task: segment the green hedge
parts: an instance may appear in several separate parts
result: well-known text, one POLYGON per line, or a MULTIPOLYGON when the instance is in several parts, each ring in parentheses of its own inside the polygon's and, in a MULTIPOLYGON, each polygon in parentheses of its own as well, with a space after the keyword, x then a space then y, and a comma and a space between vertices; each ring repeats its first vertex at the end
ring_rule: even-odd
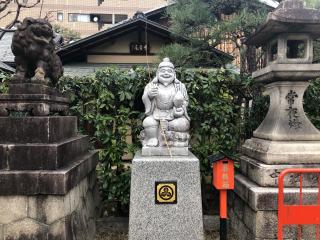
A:
POLYGON ((8 89, 7 84, 7 83, 10 78, 10 74, 8 74, 0 70, 0 94, 2 93, 6 93, 8 89))
MULTIPOLYGON (((59 83, 59 88, 68 95, 71 101, 71 113, 79 117, 79 123, 80 131, 91 136, 93 147, 99 149, 100 163, 98 167, 98 173, 104 201, 114 202, 116 210, 126 209, 129 202, 130 178, 130 169, 123 159, 124 154, 133 155, 141 146, 139 139, 144 113, 144 106, 141 99, 144 87, 155 75, 155 71, 139 68, 128 70, 123 70, 116 68, 109 68, 98 71, 95 75, 83 77, 63 77, 59 83), (132 145, 127 140, 128 134, 132 136, 132 145), (131 134, 127 132, 130 125, 131 134)), ((201 160, 201 171, 203 176, 210 175, 210 165, 206 156, 222 151, 232 153, 236 153, 243 140, 249 137, 254 129, 258 126, 264 117, 268 108, 268 97, 263 97, 259 88, 254 87, 249 77, 241 81, 238 75, 224 69, 211 70, 195 69, 177 69, 177 77, 186 84, 190 100, 188 111, 191 118, 191 141, 192 151, 201 160), (250 111, 245 107, 241 107, 242 99, 250 95, 254 97, 253 105, 250 111)), ((305 94, 305 109, 312 122, 320 129, 320 80, 313 82, 305 94)), ((6 83, 9 76, 0 72, 0 81, 5 83, 0 85, 0 92, 7 92, 6 83)))
MULTIPOLYGON (((94 76, 80 77, 64 77, 60 82, 61 90, 69 94, 71 101, 71 112, 79 117, 81 130, 90 135, 95 148, 100 149, 99 177, 102 187, 103 199, 111 201, 117 200, 120 206, 129 204, 130 171, 122 159, 125 152, 133 155, 141 146, 139 137, 144 116, 144 106, 141 99, 144 87, 155 74, 154 69, 149 72, 145 69, 137 68, 133 70, 121 70, 114 67, 98 71, 94 76), (129 145, 126 140, 128 133, 128 126, 131 126, 133 143, 129 145)), ((235 103, 235 97, 236 93, 232 91, 230 85, 238 84, 239 80, 236 75, 224 69, 212 70, 201 70, 177 69, 177 75, 186 85, 190 100, 188 111, 191 118, 192 151, 201 161, 201 170, 204 175, 208 175, 210 170, 207 156, 220 151, 235 151, 240 135, 238 126, 241 124, 240 109, 235 103)))

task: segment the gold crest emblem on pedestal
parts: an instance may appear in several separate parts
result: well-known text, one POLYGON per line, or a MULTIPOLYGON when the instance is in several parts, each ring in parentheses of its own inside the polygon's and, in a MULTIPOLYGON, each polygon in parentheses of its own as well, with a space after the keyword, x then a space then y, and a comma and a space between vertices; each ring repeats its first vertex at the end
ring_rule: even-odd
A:
POLYGON ((156 182, 155 185, 155 203, 158 204, 176 204, 177 202, 177 182, 169 181, 171 182, 156 182))

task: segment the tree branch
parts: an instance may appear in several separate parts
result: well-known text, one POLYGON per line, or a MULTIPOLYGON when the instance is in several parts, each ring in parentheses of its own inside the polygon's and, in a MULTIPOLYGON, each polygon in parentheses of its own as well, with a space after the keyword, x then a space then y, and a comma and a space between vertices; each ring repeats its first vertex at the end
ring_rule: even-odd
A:
POLYGON ((4 19, 6 17, 16 11, 8 11, 7 13, 0 17, 0 20, 4 19))
MULTIPOLYGON (((9 29, 1 28, 0 26, 0 31, 3 32, 14 32, 17 30, 13 29, 9 29)), ((0 37, 0 39, 1 39, 1 38, 0 37)))
POLYGON ((23 2, 20 1, 22 0, 14 0, 16 1, 10 0, 0 0, 0 12, 2 12, 7 9, 8 5, 12 2, 14 2, 16 6, 16 10, 15 11, 9 10, 7 13, 0 17, 0 20, 3 19, 9 15, 13 13, 15 13, 15 15, 13 19, 9 24, 4 27, 6 28, 0 28, 1 33, 0 34, 0 41, 6 32, 13 32, 16 30, 12 30, 12 27, 14 27, 16 23, 19 23, 19 19, 21 11, 24 9, 29 9, 34 7, 41 2, 41 0, 37 0, 37 1, 31 4, 28 4, 29 1, 27 0, 23 0, 23 2))
POLYGON ((20 6, 22 8, 32 8, 34 7, 42 1, 40 0, 38 0, 34 3, 30 5, 28 5, 28 1, 25 1, 21 3, 19 0, 16 0, 17 5, 18 7, 20 6))
POLYGON ((1 0, 0 3, 0 12, 4 12, 3 11, 7 9, 5 8, 7 8, 9 4, 12 0, 1 0))

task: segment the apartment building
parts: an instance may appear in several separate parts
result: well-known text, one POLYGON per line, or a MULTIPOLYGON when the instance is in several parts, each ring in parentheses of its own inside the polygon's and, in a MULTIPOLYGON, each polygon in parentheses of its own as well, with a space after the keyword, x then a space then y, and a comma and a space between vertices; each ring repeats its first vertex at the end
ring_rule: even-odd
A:
MULTIPOLYGON (((80 33, 81 37, 85 37, 106 29, 113 25, 133 16, 138 11, 145 12, 165 5, 171 0, 43 0, 33 8, 23 10, 20 16, 21 20, 26 17, 30 16, 35 18, 47 16, 52 24, 58 24, 62 26, 76 31, 80 33)), ((13 18, 14 12, 0 21, 0 26, 4 26, 13 18)), ((14 10, 14 4, 11 4, 8 10, 14 10)), ((35 0, 27 0, 30 5, 35 2, 35 0)))

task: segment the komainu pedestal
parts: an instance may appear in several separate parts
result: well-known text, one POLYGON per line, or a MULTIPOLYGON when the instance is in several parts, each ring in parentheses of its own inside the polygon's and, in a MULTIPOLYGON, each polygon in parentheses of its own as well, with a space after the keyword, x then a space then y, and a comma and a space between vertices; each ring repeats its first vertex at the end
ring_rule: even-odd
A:
MULTIPOLYGON (((89 151, 89 136, 78 135, 77 118, 72 116, 66 116, 68 112, 68 100, 64 97, 52 86, 52 79, 45 78, 61 72, 62 68, 53 74, 40 57, 30 60, 29 68, 33 62, 37 64, 28 71, 37 68, 35 76, 28 76, 25 63, 18 60, 16 75, 9 81, 9 93, 0 95, 0 240, 71 240, 75 239, 92 240, 95 235, 95 222, 96 214, 99 209, 99 193, 97 188, 95 168, 98 162, 97 151, 89 151), (42 72, 42 68, 49 72, 42 72)), ((41 39, 49 45, 38 51, 45 51, 51 48, 52 32, 51 25, 43 20, 36 20, 27 18, 22 25, 29 29, 28 34, 37 31, 37 40, 41 39), (40 39, 41 31, 47 32, 44 37, 40 39), (45 36, 49 41, 44 41, 45 36)), ((14 44, 23 44, 26 39, 21 39, 14 44)), ((16 34, 26 29, 22 27, 17 30, 16 34)), ((57 67, 62 63, 56 62, 57 67)))
POLYGON ((203 229, 200 172, 199 161, 190 151, 188 156, 173 156, 172 158, 165 156, 143 156, 138 152, 133 160, 132 167, 130 205, 130 221, 129 240, 161 240, 165 239, 184 240, 204 240, 203 229))
POLYGON ((30 117, 0 117, 0 235, 0 239, 9 240, 28 239, 50 240, 56 239, 63 240, 80 239, 93 240, 95 232, 95 220, 99 205, 99 194, 96 183, 95 167, 98 161, 96 152, 89 151, 89 137, 77 134, 77 117, 66 116, 30 117))

